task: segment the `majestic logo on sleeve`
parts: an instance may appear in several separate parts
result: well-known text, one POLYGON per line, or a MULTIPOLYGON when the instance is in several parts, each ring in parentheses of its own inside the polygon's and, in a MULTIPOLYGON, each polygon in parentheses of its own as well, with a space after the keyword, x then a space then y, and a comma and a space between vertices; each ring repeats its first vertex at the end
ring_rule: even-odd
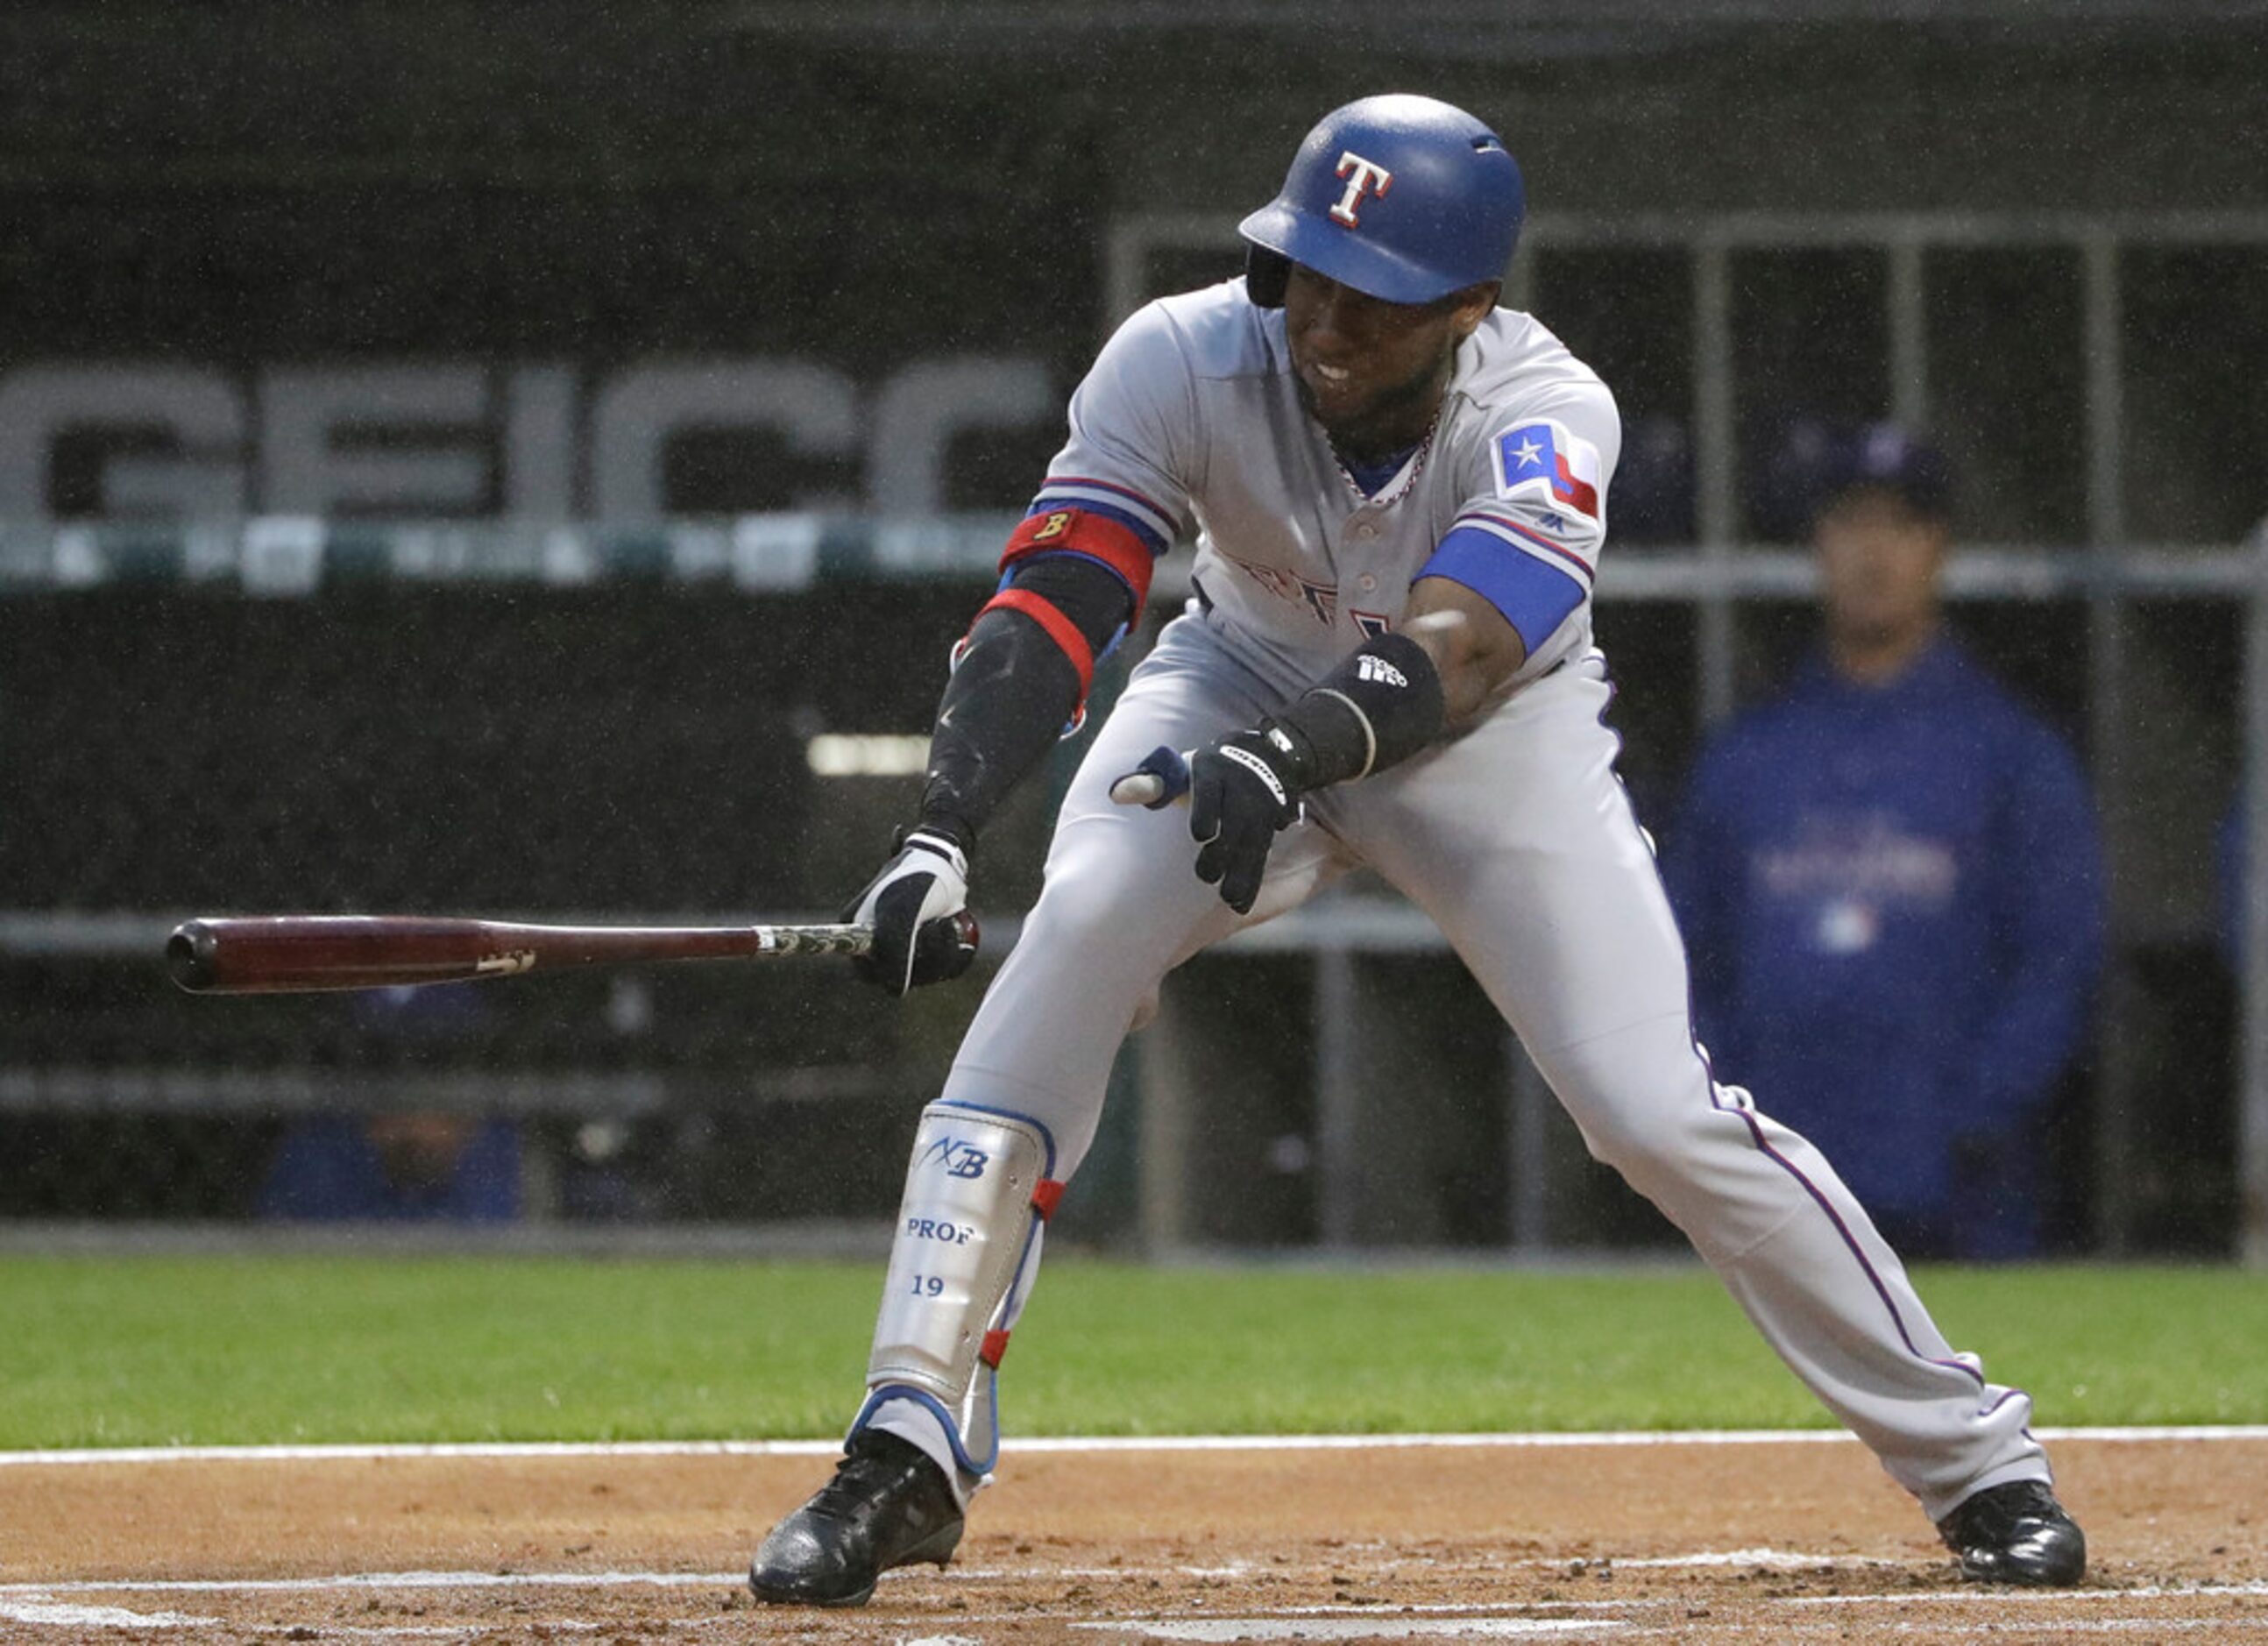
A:
POLYGON ((1330 209, 1329 217, 1348 227, 1359 227, 1358 212, 1366 196, 1385 196, 1393 181, 1391 171, 1348 150, 1338 159, 1335 173, 1348 182, 1341 197, 1330 209))
POLYGON ((1497 436, 1495 448, 1498 494, 1508 498, 1532 498, 1550 508, 1583 516, 1594 522, 1601 520, 1602 463, 1596 447, 1555 422, 1545 420, 1521 425, 1497 436))

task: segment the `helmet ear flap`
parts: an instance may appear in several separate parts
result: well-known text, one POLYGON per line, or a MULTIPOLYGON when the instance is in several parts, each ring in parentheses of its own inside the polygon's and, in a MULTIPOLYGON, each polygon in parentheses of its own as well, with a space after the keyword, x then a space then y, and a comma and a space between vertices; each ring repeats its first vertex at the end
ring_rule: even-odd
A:
POLYGON ((1292 265, 1290 258, 1256 244, 1247 244, 1245 276, 1248 299, 1257 306, 1272 309, 1284 306, 1292 265))

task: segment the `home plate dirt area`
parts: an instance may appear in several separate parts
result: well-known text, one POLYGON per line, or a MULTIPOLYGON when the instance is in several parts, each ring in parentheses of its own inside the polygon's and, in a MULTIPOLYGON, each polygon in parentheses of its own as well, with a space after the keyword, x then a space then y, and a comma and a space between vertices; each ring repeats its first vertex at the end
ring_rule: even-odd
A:
POLYGON ((1929 1526, 1857 1443, 1843 1437, 1509 1437, 1012 1447, 951 1568, 890 1574, 865 1609, 824 1612, 756 1606, 740 1577, 755 1541, 826 1475, 825 1448, 563 1448, 216 1455, 15 1454, 0 1460, 0 1639, 11 1642, 878 1642, 950 1646, 1160 1641, 2268 1641, 2268 1430, 2080 1433, 2050 1438, 2064 1497, 2089 1532, 2094 1566, 2084 1589, 2059 1593, 1995 1592, 1958 1583, 1929 1526))

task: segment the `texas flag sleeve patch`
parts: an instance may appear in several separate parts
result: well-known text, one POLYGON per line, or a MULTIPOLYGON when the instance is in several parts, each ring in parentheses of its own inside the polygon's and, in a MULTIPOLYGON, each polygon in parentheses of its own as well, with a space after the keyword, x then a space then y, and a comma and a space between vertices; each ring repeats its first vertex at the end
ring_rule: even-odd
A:
POLYGON ((1595 523, 1601 520, 1602 464, 1596 447, 1556 422, 1545 420, 1522 424, 1498 435, 1494 449, 1498 490, 1502 498, 1536 501, 1551 511, 1580 515, 1595 523))

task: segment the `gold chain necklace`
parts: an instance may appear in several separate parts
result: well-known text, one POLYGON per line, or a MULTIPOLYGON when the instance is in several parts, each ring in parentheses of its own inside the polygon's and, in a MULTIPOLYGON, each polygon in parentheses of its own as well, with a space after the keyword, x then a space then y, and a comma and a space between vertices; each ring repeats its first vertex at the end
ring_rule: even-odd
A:
POLYGON ((1440 414, 1438 407, 1408 462, 1402 481, 1389 492, 1374 496, 1364 491, 1333 444, 1330 447, 1335 466, 1350 491, 1362 506, 1388 506, 1397 501, 1412 489, 1425 468, 1440 421, 1440 414))

